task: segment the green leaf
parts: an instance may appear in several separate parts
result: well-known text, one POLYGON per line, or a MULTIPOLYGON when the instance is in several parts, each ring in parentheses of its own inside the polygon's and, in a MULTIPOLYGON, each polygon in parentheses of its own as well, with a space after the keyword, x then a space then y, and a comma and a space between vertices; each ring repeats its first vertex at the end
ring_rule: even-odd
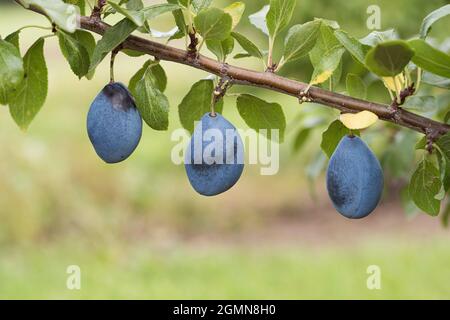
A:
POLYGON ((257 131, 262 130, 268 130, 267 133, 273 141, 276 137, 271 135, 271 129, 278 130, 280 143, 284 141, 284 135, 286 127, 286 120, 281 106, 277 103, 269 103, 252 95, 242 94, 237 98, 237 106, 239 113, 249 127, 257 131))
POLYGON ((440 148, 444 154, 449 160, 450 158, 450 133, 447 133, 438 139, 437 144, 440 148))
POLYGON ((445 114, 444 119, 444 123, 448 124, 450 119, 450 111, 449 111, 445 114))
POLYGON ((347 92, 348 92, 350 96, 360 99, 366 99, 367 93, 367 87, 363 80, 357 75, 353 74, 348 74, 346 80, 346 84, 347 92))
POLYGON ((328 80, 333 74, 339 66, 341 62, 342 56, 345 51, 343 48, 337 47, 336 46, 335 50, 331 51, 325 55, 315 67, 310 83, 312 85, 321 84, 328 80))
POLYGON ((450 202, 448 202, 441 217, 442 224, 446 229, 449 225, 450 213, 450 202))
POLYGON ((438 169, 429 161, 424 159, 419 165, 411 179, 409 187, 409 192, 412 199, 417 206, 422 210, 432 216, 437 216, 440 211, 440 201, 434 197, 440 192, 442 185, 438 169))
POLYGON ((142 0, 130 0, 126 1, 126 8, 130 10, 140 10, 144 8, 144 5, 142 0))
MULTIPOLYGON (((186 24, 183 13, 183 10, 179 9, 177 10, 172 11, 172 15, 174 16, 175 22, 178 28, 178 32, 173 35, 169 40, 182 38, 183 37, 187 34, 186 24)), ((174 4, 178 4, 178 0, 167 0, 168 3, 174 4)))
POLYGON ((443 77, 450 78, 450 55, 436 49, 421 39, 415 39, 408 42, 410 46, 415 50, 415 54, 412 60, 417 66, 435 74, 443 77))
POLYGON ((197 13, 204 9, 206 9, 211 5, 212 1, 213 0, 191 0, 191 4, 195 12, 197 13))
MULTIPOLYGON (((334 35, 333 29, 325 23, 322 23, 320 29, 320 34, 317 40, 315 47, 311 51, 309 55, 312 64, 315 69, 319 67, 319 65, 325 56, 331 55, 337 50, 343 47, 334 35)), ((341 77, 342 71, 342 62, 340 62, 330 78, 323 84, 324 87, 331 88, 339 83, 341 77)))
POLYGON ((98 42, 94 50, 89 70, 90 72, 93 71, 104 58, 110 52, 123 42, 137 27, 133 22, 125 18, 112 27, 106 30, 102 38, 98 42))
POLYGON ((230 15, 222 10, 217 8, 208 8, 210 9, 203 10, 195 17, 194 21, 195 27, 198 33, 202 36, 204 40, 223 40, 229 37, 231 32, 232 24, 232 19, 230 15))
POLYGON ((145 20, 151 20, 165 13, 174 11, 180 9, 180 6, 176 4, 157 4, 145 8, 141 11, 143 11, 145 16, 145 20))
POLYGON ((293 148, 294 152, 299 152, 306 142, 311 132, 311 128, 302 128, 297 134, 294 141, 294 145, 293 148))
POLYGON ((314 18, 314 21, 318 21, 322 22, 325 26, 329 27, 334 30, 339 29, 340 27, 339 23, 337 21, 331 20, 320 18, 314 18))
MULTIPOLYGON (((92 59, 96 44, 95 39, 91 33, 83 30, 78 30, 74 33, 70 35, 77 40, 86 50, 89 56, 89 67, 90 65, 90 61, 92 61, 92 59)), ((92 79, 94 74, 94 69, 86 74, 86 78, 88 79, 92 79)))
POLYGON ((19 42, 20 32, 22 31, 18 30, 8 35, 4 40, 12 44, 18 49, 18 50, 20 54, 20 47, 19 42))
POLYGON ((162 92, 166 91, 167 85, 167 77, 165 72, 160 63, 152 66, 150 71, 154 78, 154 82, 156 87, 162 92))
POLYGON ((441 174, 441 179, 443 186, 444 192, 447 192, 450 188, 450 132, 441 137, 436 141, 436 145, 440 148, 437 148, 437 156, 440 170, 441 174))
POLYGON ((31 6, 44 12, 46 16, 50 18, 52 22, 65 31, 72 33, 77 29, 77 24, 78 8, 73 5, 64 3, 62 0, 22 0, 20 1, 27 9, 31 6))
POLYGON ((221 41, 219 40, 207 40, 206 43, 208 48, 217 58, 220 62, 224 62, 229 54, 231 54, 234 48, 234 38, 231 36, 221 41))
POLYGON ((334 33, 335 36, 339 41, 352 56, 359 62, 363 65, 365 64, 365 58, 367 53, 369 49, 368 46, 361 44, 358 40, 354 38, 349 35, 345 31, 339 30, 335 30, 334 33))
POLYGON ((317 20, 300 25, 296 25, 290 28, 285 40, 284 59, 285 62, 298 60, 299 59, 306 55, 312 50, 316 43, 316 41, 320 31, 321 21, 317 20))
POLYGON ((44 104, 47 95, 48 85, 48 81, 47 68, 43 51, 44 43, 44 39, 40 38, 30 47, 24 57, 24 78, 19 85, 15 94, 9 103, 11 115, 20 128, 27 129, 29 125, 44 104))
POLYGON ((249 58, 253 56, 251 55, 249 55, 251 54, 244 52, 246 53, 239 53, 233 56, 234 59, 238 59, 249 58))
POLYGON ((140 57, 146 54, 144 52, 128 49, 122 49, 121 52, 131 57, 140 57))
POLYGON ((432 12, 424 18, 420 30, 420 35, 422 39, 426 38, 431 29, 431 26, 436 22, 442 18, 448 16, 446 15, 450 15, 450 4, 448 4, 432 12))
POLYGON ((94 36, 89 32, 84 30, 78 30, 74 33, 70 35, 74 38, 85 48, 89 55, 91 58, 93 54, 95 49, 96 44, 94 36))
POLYGON ((168 129, 169 102, 166 96, 155 86, 154 76, 151 70, 153 68, 150 68, 145 71, 144 75, 136 84, 132 91, 131 91, 135 99, 137 108, 138 108, 143 119, 152 129, 162 131, 168 129))
POLYGON ((151 77, 155 87, 160 91, 164 92, 167 86, 167 77, 164 70, 159 63, 151 60, 148 60, 136 73, 130 80, 128 87, 130 91, 135 91, 136 85, 144 76, 151 77))
POLYGON ((316 68, 324 56, 329 54, 333 51, 342 46, 335 36, 334 33, 330 27, 324 24, 321 24, 320 33, 317 39, 315 46, 309 54, 312 65, 316 68))
MULTIPOLYGON (((200 80, 192 86, 189 92, 183 99, 178 108, 180 121, 183 127, 191 133, 193 134, 195 122, 200 120, 203 115, 211 111, 212 93, 213 95, 214 85, 212 80, 200 80)), ((215 107, 215 111, 222 114, 223 106, 223 100, 220 100, 215 107)))
POLYGON ((245 3, 241 2, 235 2, 230 5, 225 8, 224 7, 224 12, 229 14, 232 18, 232 29, 234 29, 239 23, 242 17, 245 10, 245 3))
POLYGON ((251 56, 261 59, 263 59, 263 55, 257 46, 251 41, 243 35, 239 33, 235 32, 232 32, 231 35, 247 53, 251 56))
POLYGON ((399 40, 395 40, 386 42, 377 45, 368 52, 365 60, 365 64, 369 69, 371 71, 381 77, 393 77, 401 73, 414 56, 414 52, 408 44, 407 42, 399 40))
POLYGON ((119 5, 113 1, 109 0, 108 2, 113 9, 119 13, 123 15, 139 27, 143 27, 147 20, 155 19, 156 17, 165 13, 180 9, 180 6, 176 4, 169 4, 171 3, 163 4, 158 4, 141 9, 136 10, 124 8, 119 5))
POLYGON ((130 10, 122 7, 117 3, 113 1, 109 0, 108 3, 113 9, 127 18, 135 24, 140 27, 143 26, 146 21, 145 14, 142 10, 130 10))
POLYGON ((57 34, 61 51, 66 59, 69 63, 71 69, 80 79, 87 74, 89 69, 90 59, 89 54, 87 50, 77 39, 73 37, 69 34, 63 31, 58 30, 57 34))
POLYGON ((426 148, 427 144, 427 139, 425 136, 421 138, 416 144, 415 149, 418 150, 424 150, 426 148))
POLYGON ((185 8, 186 8, 191 5, 192 0, 176 0, 179 4, 185 8))
POLYGON ((433 86, 445 89, 450 89, 450 79, 444 77, 438 76, 432 73, 428 72, 424 72, 422 78, 422 82, 433 86))
POLYGON ((280 31, 287 27, 292 17, 295 7, 297 0, 270 0, 270 8, 267 14, 266 19, 268 31, 271 38, 274 39, 280 31))
POLYGON ((436 110, 437 106, 436 102, 436 98, 433 96, 412 96, 411 98, 410 96, 402 106, 402 108, 410 110, 413 110, 421 112, 427 112, 431 111, 436 110))
POLYGON ((12 92, 15 90, 22 80, 24 75, 24 70, 23 61, 20 55, 20 53, 16 46, 7 41, 0 39, 0 104, 7 104, 12 92))
MULTIPOLYGON (((327 130, 323 132, 322 137, 321 148, 330 159, 337 146, 343 137, 351 133, 349 129, 344 126, 339 120, 335 120, 335 121, 331 123, 327 130)), ((353 131, 353 134, 359 135, 359 131, 353 131)))
POLYGON ((373 31, 365 37, 364 38, 359 40, 362 44, 371 47, 377 46, 375 45, 392 40, 397 40, 398 36, 397 32, 393 29, 388 29, 390 30, 382 31, 373 31))
MULTIPOLYGON (((439 168, 441 179, 443 186, 441 187, 445 197, 445 193, 449 190, 450 186, 450 160, 445 154, 441 154, 440 150, 436 155, 438 160, 439 168)), ((443 197, 439 199, 439 197, 436 197, 436 199, 441 200, 443 200, 443 197)))
MULTIPOLYGON (((447 91, 447 92, 441 95, 437 95, 435 96, 436 102, 436 110, 440 113, 442 114, 443 113, 450 110, 450 92, 447 91)), ((446 120, 443 121, 447 122, 446 120)))
POLYGON ((261 30, 264 34, 269 35, 269 31, 267 27, 267 15, 270 9, 270 5, 265 5, 261 10, 253 14, 248 17, 251 24, 255 26, 257 29, 261 30))

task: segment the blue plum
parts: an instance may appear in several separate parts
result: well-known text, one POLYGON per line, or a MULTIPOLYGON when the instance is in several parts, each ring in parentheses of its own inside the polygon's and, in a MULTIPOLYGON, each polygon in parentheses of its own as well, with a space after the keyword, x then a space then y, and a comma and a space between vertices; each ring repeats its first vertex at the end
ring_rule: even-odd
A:
POLYGON ((107 163, 117 163, 122 161, 129 157, 136 148, 141 138, 142 132, 142 119, 138 110, 135 105, 134 100, 127 88, 122 83, 110 83, 104 87, 102 91, 97 96, 90 107, 87 118, 87 129, 90 140, 98 156, 107 163))
POLYGON ((212 196, 220 194, 228 190, 236 184, 242 174, 244 166, 244 149, 242 141, 238 132, 232 124, 219 114, 213 116, 208 113, 201 118, 195 129, 185 155, 185 168, 190 182, 193 188, 200 194, 206 196, 212 196))
POLYGON ((353 136, 344 136, 331 157, 327 171, 327 187, 329 195, 337 211, 347 218, 354 219, 358 219, 366 217, 375 209, 379 202, 382 194, 384 182, 383 173, 379 161, 369 148, 359 137, 353 136))

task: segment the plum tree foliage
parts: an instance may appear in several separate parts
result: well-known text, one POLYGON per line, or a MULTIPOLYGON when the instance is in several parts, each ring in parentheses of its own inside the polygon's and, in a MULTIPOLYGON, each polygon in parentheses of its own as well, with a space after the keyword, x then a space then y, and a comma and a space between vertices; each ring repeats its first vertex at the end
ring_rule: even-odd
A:
MULTIPOLYGON (((272 0, 255 13, 245 13, 245 3, 236 2, 225 8, 216 8, 213 0, 171 0, 147 7, 142 0, 100 0, 95 2, 86 0, 15 0, 20 6, 47 17, 49 34, 41 37, 24 53, 19 49, 20 34, 26 26, 0 38, 0 104, 8 105, 12 117, 21 129, 27 129, 45 102, 48 88, 47 68, 43 49, 48 38, 55 36, 69 67, 78 78, 92 79, 97 66, 110 54, 111 58, 111 86, 125 92, 109 92, 109 102, 114 106, 116 96, 125 97, 130 110, 136 109, 140 115, 134 120, 136 131, 131 145, 121 145, 122 153, 110 153, 108 147, 115 139, 105 141, 95 126, 98 119, 92 115, 90 133, 97 151, 110 162, 119 161, 133 151, 139 140, 141 119, 154 130, 168 130, 169 103, 164 93, 168 80, 159 60, 168 60, 212 72, 212 76, 194 83, 178 108, 181 126, 194 133, 194 121, 204 120, 210 124, 215 122, 207 114, 209 110, 221 112, 226 92, 231 86, 254 85, 296 96, 303 105, 296 121, 298 127, 294 148, 298 152, 314 131, 322 131, 321 151, 306 170, 310 178, 316 178, 324 169, 326 158, 332 157, 339 143, 359 146, 340 151, 333 157, 355 162, 355 167, 345 162, 333 166, 331 184, 340 184, 346 194, 334 194, 336 202, 357 194, 374 205, 379 194, 361 195, 357 192, 373 192, 365 185, 355 192, 349 179, 356 179, 354 172, 341 179, 334 174, 346 167, 369 168, 377 178, 377 193, 381 180, 376 163, 370 154, 358 156, 366 147, 359 138, 350 139, 380 119, 377 126, 362 133, 368 141, 375 137, 385 142, 381 162, 385 173, 393 177, 411 175, 410 182, 402 193, 406 209, 423 211, 433 216, 441 215, 444 221, 448 220, 450 205, 447 195, 450 187, 450 108, 450 57, 445 47, 428 40, 433 25, 450 14, 450 5, 438 8, 426 16, 413 39, 399 39, 394 30, 372 32, 362 39, 357 39, 341 28, 338 22, 319 18, 290 26, 292 14, 298 5, 296 0, 272 0), (128 89, 114 82, 114 58, 121 52, 131 57, 147 54, 152 56, 129 81, 128 89), (286 65, 302 59, 309 60, 314 68, 309 83, 297 82, 280 76, 286 65), (245 16, 267 36, 267 48, 261 48, 235 28, 245 16), (366 101, 369 85, 378 81, 384 85, 391 98, 387 104, 366 101), (265 70, 253 71, 226 64, 232 54, 234 59, 252 58, 260 60, 265 70), (173 28, 166 33, 151 28, 152 19, 164 14, 171 14, 174 19, 173 28), (349 55, 360 70, 358 74, 346 72, 342 62, 345 55, 349 55), (167 45, 171 40, 184 38, 187 46, 181 50, 167 45), (318 104, 338 109, 344 114, 340 119, 329 108, 315 113, 318 104), (121 18, 112 27, 104 22, 110 14, 121 18), (201 53, 208 50, 217 57, 216 62, 204 57, 201 53), (283 53, 278 62, 273 55, 275 49, 283 53), (413 171, 413 162, 419 154, 420 158, 413 171), (365 156, 370 158, 371 164, 363 163, 365 156), (285 34, 284 42, 274 41, 285 34), (102 35, 97 42, 93 32, 102 35), (161 38, 166 39, 164 43, 154 41, 161 38), (136 35, 146 35, 145 40, 136 35)), ((286 132, 286 119, 280 105, 248 94, 240 94, 236 100, 238 111, 249 127, 256 129, 278 129, 282 137, 286 132)), ((120 119, 100 105, 95 108, 106 114, 112 126, 127 127, 126 118, 120 119)), ((105 97, 106 87, 96 100, 105 97)), ((234 174, 240 176, 241 168, 237 167, 234 174)), ((234 127, 219 115, 222 122, 234 127)), ((361 216, 368 213, 359 207, 361 216)))

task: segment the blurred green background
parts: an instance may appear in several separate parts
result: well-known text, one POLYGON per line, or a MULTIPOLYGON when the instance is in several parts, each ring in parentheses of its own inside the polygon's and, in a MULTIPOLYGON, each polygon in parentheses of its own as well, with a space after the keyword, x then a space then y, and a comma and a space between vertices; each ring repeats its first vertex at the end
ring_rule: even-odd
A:
MULTIPOLYGON (((287 141, 281 146, 279 174, 272 176, 260 176, 258 166, 247 166, 239 183, 226 194, 213 198, 201 198, 191 188, 182 167, 171 163, 170 152, 175 143, 170 140, 171 131, 180 127, 176 107, 195 80, 205 77, 206 73, 173 63, 161 62, 169 77, 167 96, 172 104, 169 132, 157 132, 146 127, 139 147, 128 161, 114 166, 103 164, 90 145, 85 126, 86 115, 91 102, 108 80, 108 63, 104 60, 92 81, 78 80, 71 72, 59 50, 56 38, 49 38, 45 47, 49 76, 49 91, 46 103, 26 133, 21 131, 12 120, 6 107, 0 109, 0 298, 255 298, 291 299, 308 298, 450 298, 450 234, 436 219, 424 215, 406 216, 401 206, 398 190, 393 188, 373 215, 361 221, 350 221, 343 218, 333 209, 327 196, 323 177, 319 177, 316 184, 311 185, 305 172, 318 150, 320 134, 311 136, 307 147, 293 155, 292 146, 299 106, 294 98, 249 88, 234 88, 235 92, 252 92, 283 105, 289 124, 287 141), (371 291, 366 287, 367 269, 371 265, 381 266, 383 289, 371 291), (66 289, 66 267, 77 264, 81 269, 81 290, 66 289)), ((316 17, 338 20, 342 28, 359 37, 366 35, 367 5, 378 4, 381 9, 383 29, 395 27, 404 38, 416 34, 424 15, 448 2, 443 0, 368 1, 364 0, 301 0, 297 6, 294 23, 301 23, 316 17)), ((22 26, 32 24, 48 25, 47 19, 22 9, 8 0, 0 3, 0 35, 4 37, 22 26)), ((116 79, 126 83, 146 60, 119 55, 116 60, 116 79)), ((312 71, 308 61, 288 67, 290 77, 307 81, 312 71)), ((266 49, 265 39, 261 32, 251 27, 245 17, 238 29, 266 49)), ((228 97, 223 113, 238 127, 245 128, 235 109, 235 98, 228 97)), ((21 33, 22 55, 38 36, 46 34, 43 30, 27 29, 21 33)), ((449 22, 444 20, 434 27, 432 36, 442 41, 448 36, 449 22)), ((172 15, 165 15, 153 23, 152 27, 167 30, 173 26, 172 15)), ((244 1, 247 5, 246 16, 260 9, 267 1, 244 1)), ((262 68, 256 60, 230 61, 249 68, 262 68)), ((386 102, 387 96, 376 89, 372 95, 378 101, 386 102)), ((387 145, 383 140, 374 148, 379 155, 387 145)), ((313 106, 305 106, 312 109, 333 114, 329 109, 313 106)), ((218 8, 233 1, 216 1, 218 8)), ((172 44, 182 46, 184 41, 172 44)), ((145 1, 150 4, 162 1, 145 1)))

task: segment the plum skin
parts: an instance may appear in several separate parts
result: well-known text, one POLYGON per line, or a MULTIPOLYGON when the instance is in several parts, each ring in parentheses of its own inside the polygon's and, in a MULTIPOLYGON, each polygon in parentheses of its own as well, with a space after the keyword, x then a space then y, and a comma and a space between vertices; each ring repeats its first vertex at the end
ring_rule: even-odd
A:
POLYGON ((207 113, 200 119, 201 125, 196 126, 190 142, 185 154, 185 169, 191 185, 198 193, 204 196, 214 196, 222 193, 233 187, 239 179, 243 171, 244 167, 243 159, 244 149, 242 141, 236 129, 231 123, 218 113, 213 116, 207 113), (203 152, 208 145, 214 144, 213 140, 207 141, 207 139, 203 139, 205 132, 210 129, 217 129, 223 134, 222 153, 222 163, 208 163, 203 156, 203 152), (195 159, 194 140, 199 139, 202 143, 201 154, 200 159, 195 159), (227 139, 226 134, 227 130, 233 130, 236 135, 233 140, 227 139), (226 161, 227 148, 233 158, 231 163, 226 161))
POLYGON ((330 197, 336 210, 344 216, 351 219, 359 219, 368 216, 377 206, 381 198, 384 182, 383 173, 379 161, 366 144, 358 137, 346 136, 342 138, 330 160, 327 172, 327 189, 330 197))
POLYGON ((107 163, 117 163, 123 161, 131 155, 138 145, 142 135, 142 119, 140 114, 128 89, 122 83, 110 83, 104 87, 94 100, 90 107, 87 118, 87 129, 89 138, 98 156, 107 163))

